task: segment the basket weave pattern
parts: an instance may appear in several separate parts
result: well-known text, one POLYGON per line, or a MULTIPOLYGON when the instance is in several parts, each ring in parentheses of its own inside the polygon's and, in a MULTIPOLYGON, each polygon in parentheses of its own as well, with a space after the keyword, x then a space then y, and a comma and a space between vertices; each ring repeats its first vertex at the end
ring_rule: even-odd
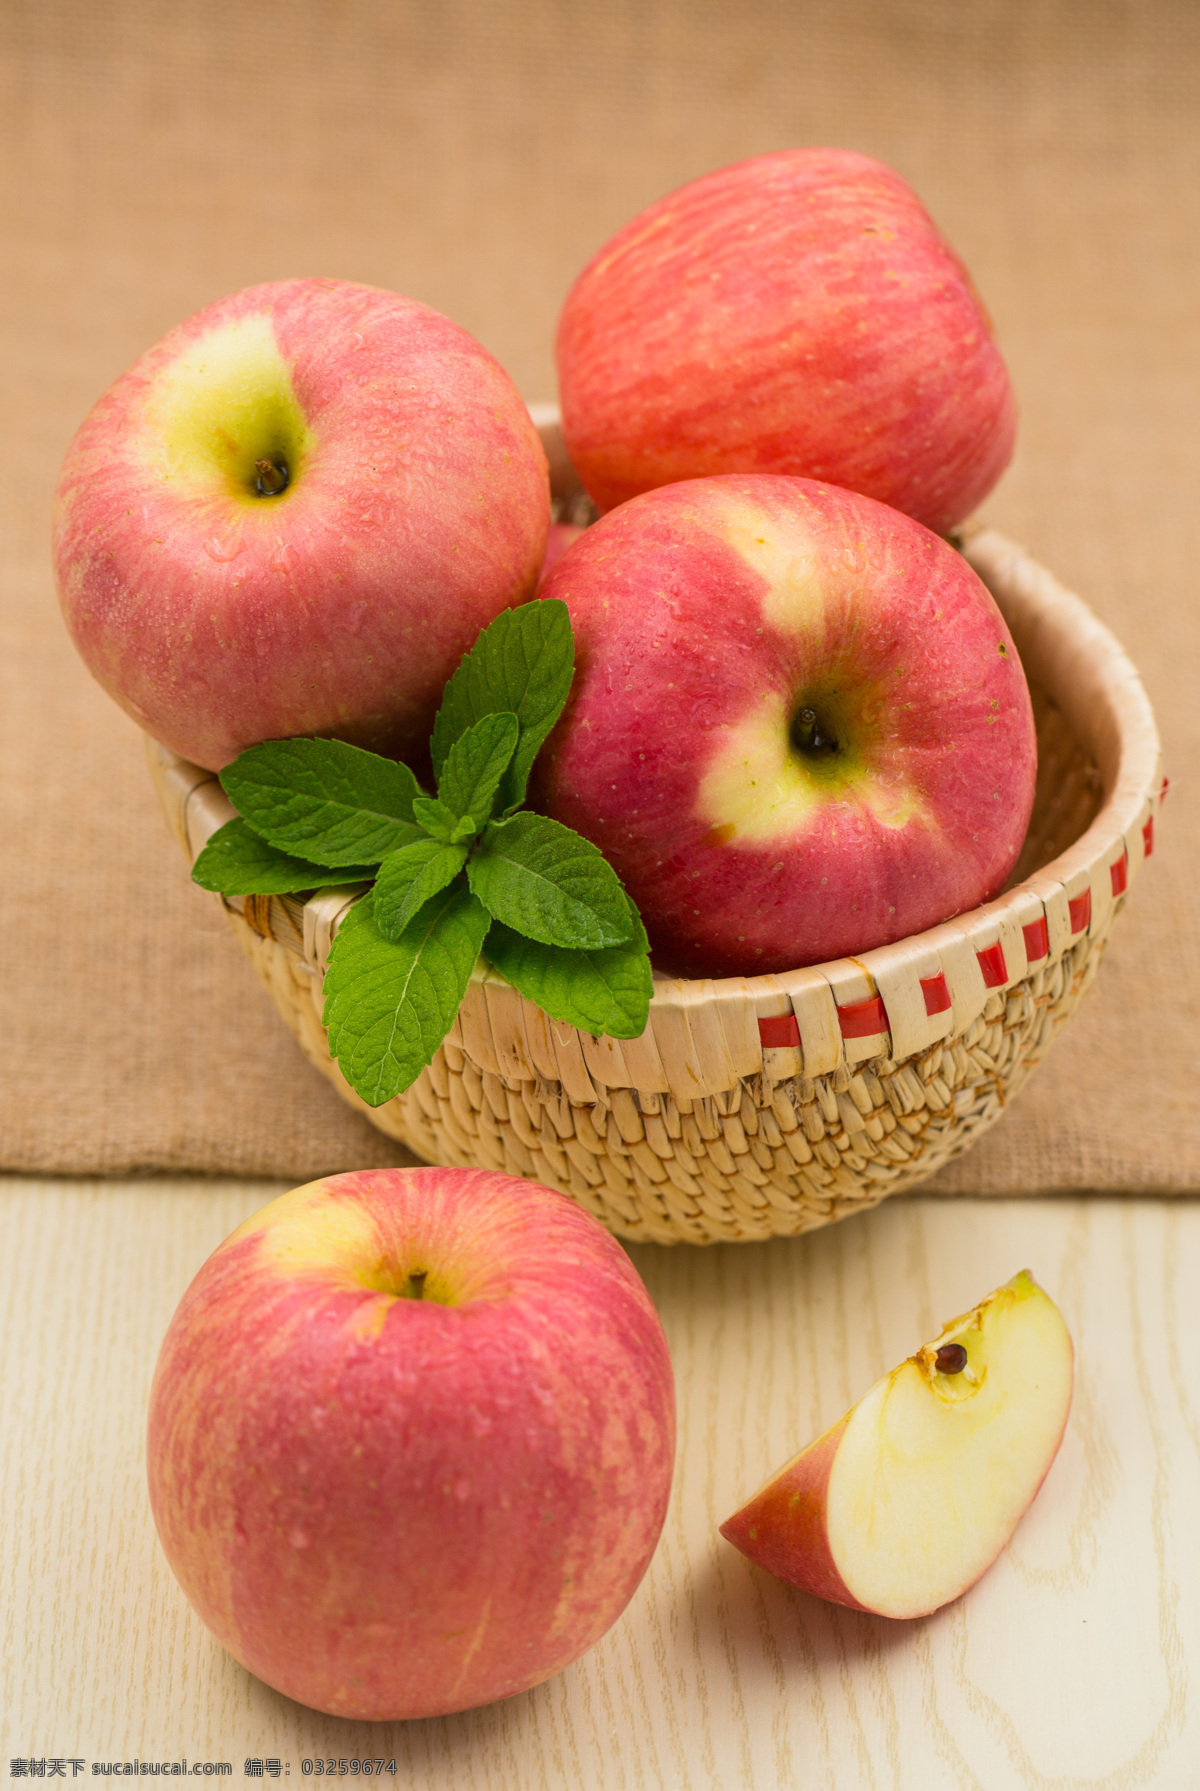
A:
POLYGON ((1100 959, 1102 941, 1085 940, 1054 964, 991 999, 966 1032, 900 1064, 886 1055, 815 1078, 751 1076, 709 1096, 690 1098, 633 1089, 596 1087, 591 1101, 571 1101, 557 1079, 508 1075, 481 1066, 450 1038, 412 1089, 381 1109, 370 1110, 335 1071, 310 993, 311 982, 294 957, 234 918, 239 938, 306 1053, 376 1125, 430 1161, 493 1168, 561 1188, 621 1237, 664 1242, 757 1239, 801 1231, 842 1218, 930 1175, 987 1129, 1044 1054, 1088 987, 1100 959))
MULTIPOLYGON (((1011 888, 995 902, 920 935, 847 959, 786 974, 709 982, 656 979, 649 1026, 638 1040, 594 1039, 548 1017, 490 971, 477 971, 451 1033, 413 1087, 378 1109, 367 1109, 331 1060, 319 1016, 328 948, 354 892, 320 892, 304 905, 287 898, 229 899, 229 920, 289 1026, 308 1055, 349 1102, 423 1158, 529 1176, 569 1193, 619 1236, 665 1242, 761 1239, 826 1224, 925 1179, 990 1127, 1045 1053, 1089 986, 1133 876, 1151 851, 1162 778, 1153 717, 1135 672, 1119 646, 1084 606, 1012 544, 987 531, 965 549, 1005 613, 1034 691, 1040 758, 1033 822, 1011 888)), ((164 809, 190 858, 233 812, 212 776, 151 744, 149 757, 164 809)))

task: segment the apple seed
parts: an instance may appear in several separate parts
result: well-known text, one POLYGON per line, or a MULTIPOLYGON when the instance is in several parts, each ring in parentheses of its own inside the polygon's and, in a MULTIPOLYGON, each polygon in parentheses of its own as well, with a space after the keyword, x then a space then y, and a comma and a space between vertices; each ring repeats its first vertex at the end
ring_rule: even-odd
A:
POLYGON ((934 1362, 938 1372, 947 1375, 955 1375, 961 1373, 968 1363, 968 1354, 963 1345, 956 1343, 949 1343, 939 1348, 935 1355, 934 1362))

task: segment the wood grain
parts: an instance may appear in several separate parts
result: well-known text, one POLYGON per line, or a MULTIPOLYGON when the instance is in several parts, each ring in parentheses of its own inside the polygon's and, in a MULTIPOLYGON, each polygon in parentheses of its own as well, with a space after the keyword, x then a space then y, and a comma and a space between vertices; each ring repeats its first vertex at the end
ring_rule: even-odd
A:
POLYGON ((0 1376, 5 1444, 0 1464, 4 1605, 0 1645, 1 1773, 13 1758, 140 1759, 230 1760, 241 1784, 245 1758, 277 1756, 294 1782, 306 1755, 396 1757, 396 1784, 446 1791, 531 1791, 537 1787, 919 1791, 1154 1787, 1190 1791, 1200 1783, 1200 1301, 1200 1204, 1189 1200, 944 1201, 906 1198, 807 1237, 757 1244, 631 1251, 664 1318, 678 1375, 681 1428, 673 1507, 651 1570, 623 1619, 593 1652, 555 1680, 517 1699, 452 1718, 392 1726, 343 1723, 300 1708, 252 1678, 210 1639, 179 1594, 158 1550, 144 1492, 141 1431, 156 1349, 172 1309, 206 1253, 276 1189, 262 1182, 11 1182, 0 1185, 0 1376), (929 1619, 894 1624, 822 1605, 759 1572, 719 1538, 715 1526, 774 1468, 950 1316, 1025 1265, 1059 1298, 1077 1343, 1078 1390, 1065 1444, 1041 1494, 998 1564, 966 1597, 929 1619))

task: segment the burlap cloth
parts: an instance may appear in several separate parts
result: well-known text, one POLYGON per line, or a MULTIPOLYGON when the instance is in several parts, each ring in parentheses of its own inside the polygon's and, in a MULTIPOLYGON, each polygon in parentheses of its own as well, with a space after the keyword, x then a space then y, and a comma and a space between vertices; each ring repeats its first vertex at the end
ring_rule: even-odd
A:
POLYGON ((578 7, 554 0, 291 0, 285 7, 242 0, 5 0, 0 9, 0 198, 4 255, 0 294, 0 746, 2 761, 0 1168, 40 1172, 215 1171, 296 1177, 399 1159, 399 1149, 346 1107, 299 1054, 209 898, 193 887, 156 811, 136 732, 77 664, 58 617, 48 562, 48 510, 58 464, 75 425, 111 378, 167 327, 227 289, 291 274, 326 273, 394 287, 445 310, 495 351, 530 399, 554 396, 551 342, 558 304, 573 274, 610 231, 659 193, 718 164, 795 142, 843 144, 884 158, 912 181, 971 268, 994 317, 1023 409, 1018 459, 983 511, 1086 597, 1132 651, 1156 706, 1174 784, 1155 852, 1117 928, 1096 989, 1034 1080, 984 1142, 932 1184, 942 1192, 1200 1190, 1200 1122, 1194 1084, 1200 1045, 1200 959, 1194 922, 1200 855, 1192 809, 1200 747, 1200 527, 1200 10, 1192 0, 823 0, 632 0, 578 7))

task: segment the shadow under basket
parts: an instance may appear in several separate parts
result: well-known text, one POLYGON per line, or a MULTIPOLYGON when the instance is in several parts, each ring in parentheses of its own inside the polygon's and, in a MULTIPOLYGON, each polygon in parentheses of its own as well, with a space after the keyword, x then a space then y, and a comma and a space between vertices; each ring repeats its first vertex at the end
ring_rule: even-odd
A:
MULTIPOLYGON (((1119 644, 1088 608, 1010 541, 985 529, 964 542, 964 554, 992 591, 1015 639, 1032 691, 1040 752, 1034 815, 1011 885, 997 900, 923 933, 860 955, 782 974, 711 981, 656 978, 648 1027, 636 1041, 594 1037, 551 1019, 491 971, 477 970, 451 1033, 414 1086, 375 1110, 351 1091, 330 1055, 320 1018, 325 963, 333 936, 356 892, 320 893, 305 904, 290 898, 228 898, 229 921, 309 1059, 379 1128, 430 1162, 490 1168, 532 1178, 568 1193, 616 1234, 631 1240, 704 1243, 792 1234, 836 1220, 922 1182, 992 1125, 1070 1017, 1094 976, 1112 924, 1152 846, 1163 784, 1155 719, 1135 670, 1119 644)), ((148 741, 149 758, 164 813, 190 859, 234 812, 213 776, 148 741)))

